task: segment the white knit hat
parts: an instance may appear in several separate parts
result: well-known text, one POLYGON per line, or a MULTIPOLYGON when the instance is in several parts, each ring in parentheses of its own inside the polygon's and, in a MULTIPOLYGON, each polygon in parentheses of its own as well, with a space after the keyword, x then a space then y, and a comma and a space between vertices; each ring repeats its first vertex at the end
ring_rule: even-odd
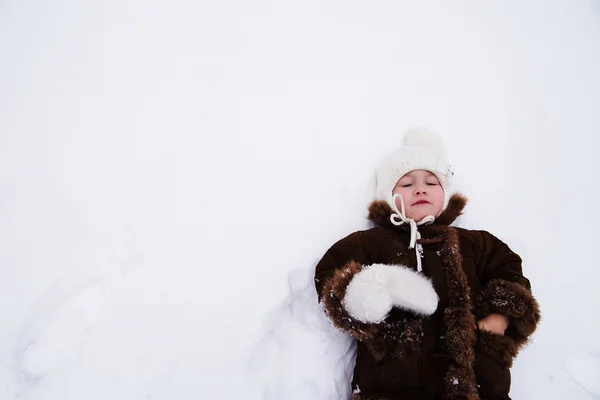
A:
POLYGON ((450 196, 451 180, 453 173, 447 161, 441 137, 434 132, 426 128, 411 128, 404 136, 403 144, 399 147, 381 163, 376 172, 377 184, 376 195, 378 200, 385 200, 394 210, 393 190, 398 180, 407 173, 416 170, 427 170, 434 174, 439 181, 444 191, 444 204, 441 211, 446 209, 450 196))

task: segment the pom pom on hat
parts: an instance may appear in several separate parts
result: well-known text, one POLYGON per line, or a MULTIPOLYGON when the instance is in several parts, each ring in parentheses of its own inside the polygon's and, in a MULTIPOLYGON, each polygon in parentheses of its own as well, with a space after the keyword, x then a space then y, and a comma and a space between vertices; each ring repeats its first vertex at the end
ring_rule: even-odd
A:
POLYGON ((427 147, 443 152, 444 148, 443 142, 440 136, 427 128, 423 127, 416 127, 407 131, 404 138, 404 144, 407 146, 423 146, 427 147))

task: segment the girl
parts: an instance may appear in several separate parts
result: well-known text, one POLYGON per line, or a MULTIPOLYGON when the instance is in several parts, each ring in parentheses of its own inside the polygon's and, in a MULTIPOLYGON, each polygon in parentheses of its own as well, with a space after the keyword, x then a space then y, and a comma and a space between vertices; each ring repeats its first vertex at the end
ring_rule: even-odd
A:
POLYGON ((535 329, 540 319, 539 307, 530 290, 530 281, 522 275, 521 258, 499 239, 486 231, 470 230, 450 226, 466 206, 466 199, 457 193, 450 196, 451 173, 440 137, 429 130, 418 129, 407 132, 403 144, 377 168, 377 196, 369 207, 369 219, 379 227, 356 232, 340 240, 327 251, 316 267, 315 283, 319 299, 328 317, 337 327, 358 339, 356 362, 352 381, 353 399, 367 400, 392 399, 470 399, 509 400, 510 368, 513 359, 535 329))

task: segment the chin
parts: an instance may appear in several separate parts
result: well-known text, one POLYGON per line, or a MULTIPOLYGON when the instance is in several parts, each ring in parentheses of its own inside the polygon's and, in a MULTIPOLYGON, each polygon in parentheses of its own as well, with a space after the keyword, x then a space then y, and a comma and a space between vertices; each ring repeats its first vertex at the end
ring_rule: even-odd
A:
POLYGON ((418 214, 414 215, 407 215, 407 217, 416 221, 416 222, 420 222, 423 218, 431 214, 418 214))
POLYGON ((413 216, 407 215, 407 217, 413 219, 417 222, 419 222, 424 218, 430 215, 432 215, 435 217, 437 217, 437 213, 434 213, 434 209, 430 211, 424 212, 422 211, 416 214, 413 214, 413 216))

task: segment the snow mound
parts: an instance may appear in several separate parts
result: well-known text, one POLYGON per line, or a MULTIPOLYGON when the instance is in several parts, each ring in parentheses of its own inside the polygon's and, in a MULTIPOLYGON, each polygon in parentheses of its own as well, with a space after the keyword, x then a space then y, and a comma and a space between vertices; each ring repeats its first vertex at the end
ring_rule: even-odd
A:
POLYGON ((267 316, 263 336, 253 347, 246 368, 253 381, 262 387, 262 400, 279 400, 283 399, 300 400, 312 399, 335 400, 349 398, 351 381, 356 349, 355 342, 351 337, 340 332, 329 322, 317 301, 317 295, 313 282, 314 268, 293 270, 288 277, 290 294, 283 304, 267 316))

